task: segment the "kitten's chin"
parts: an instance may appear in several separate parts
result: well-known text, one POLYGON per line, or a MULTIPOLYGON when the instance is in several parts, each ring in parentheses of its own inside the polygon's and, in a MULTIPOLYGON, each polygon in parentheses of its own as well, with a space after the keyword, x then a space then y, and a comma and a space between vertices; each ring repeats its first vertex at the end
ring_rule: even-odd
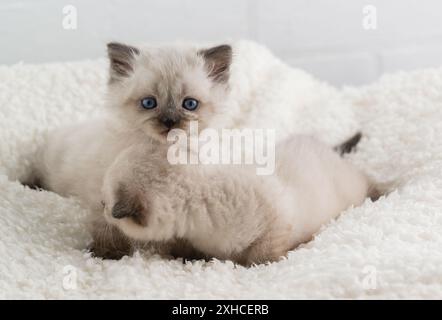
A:
POLYGON ((154 128, 156 129, 148 128, 143 128, 143 130, 142 130, 146 136, 160 143, 167 143, 167 138, 170 131, 171 130, 165 129, 160 129, 154 128))
POLYGON ((158 132, 156 133, 151 136, 152 138, 153 139, 158 142, 164 144, 168 144, 168 136, 169 132, 168 130, 164 130, 166 131, 158 132))

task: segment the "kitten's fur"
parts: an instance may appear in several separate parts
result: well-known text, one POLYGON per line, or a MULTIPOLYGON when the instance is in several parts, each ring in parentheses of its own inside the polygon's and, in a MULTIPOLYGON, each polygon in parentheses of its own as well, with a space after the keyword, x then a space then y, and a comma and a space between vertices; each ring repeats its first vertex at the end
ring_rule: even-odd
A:
POLYGON ((183 240, 203 255, 220 259, 229 259, 241 264, 247 265, 277 260, 301 243, 310 240, 313 234, 324 224, 352 205, 360 205, 368 195, 371 186, 367 178, 328 147, 311 138, 303 136, 293 136, 278 145, 276 151, 276 170, 273 176, 257 176, 253 167, 246 166, 206 165, 168 165, 165 148, 154 148, 150 145, 135 145, 122 152, 106 173, 103 185, 103 194, 106 220, 131 238, 143 242, 159 242, 172 244, 177 240, 183 240))
POLYGON ((229 68, 232 58, 232 49, 226 45, 201 50, 194 48, 137 48, 112 42, 108 47, 111 68, 107 101, 109 114, 104 118, 57 130, 50 135, 46 144, 36 156, 32 176, 25 180, 30 184, 38 182, 45 189, 54 191, 64 196, 77 196, 95 212, 92 250, 95 255, 110 258, 118 258, 132 251, 137 238, 143 240, 137 245, 143 245, 147 239, 167 243, 166 251, 181 255, 195 254, 192 246, 212 256, 230 258, 245 264, 276 259, 298 243, 306 240, 324 223, 351 204, 360 204, 367 192, 367 180, 325 147, 307 139, 295 138, 285 146, 296 154, 296 165, 288 163, 289 153, 279 161, 277 177, 257 177, 247 168, 204 167, 197 170, 193 167, 168 167, 165 158, 157 159, 165 144, 167 131, 173 128, 186 129, 190 120, 198 120, 200 129, 222 126, 221 117, 228 115, 229 93, 229 68), (106 198, 106 218, 111 210, 120 211, 121 219, 113 219, 110 226, 103 215, 102 198, 100 191, 102 187, 106 198), (156 96, 159 106, 153 110, 146 110, 140 107, 140 99, 149 96, 156 96), (184 110, 181 106, 184 97, 197 98, 200 102, 198 109, 192 112, 184 110), (124 216, 124 208, 139 215, 131 218, 124 216), (171 128, 164 125, 165 119, 172 119, 176 124, 171 128), (312 166, 324 172, 324 177, 317 176, 314 170, 308 170, 312 166), (324 160, 336 163, 340 170, 330 167, 324 160), (145 229, 134 224, 129 228, 131 221, 138 221, 145 229), (332 183, 343 183, 334 191, 332 183), (141 151, 128 146, 144 146, 141 151), (309 206, 311 196, 315 204, 314 208, 309 206), (306 206, 304 211, 293 206, 306 206), (308 155, 314 157, 303 164, 308 155), (311 174, 317 179, 308 179, 311 174))

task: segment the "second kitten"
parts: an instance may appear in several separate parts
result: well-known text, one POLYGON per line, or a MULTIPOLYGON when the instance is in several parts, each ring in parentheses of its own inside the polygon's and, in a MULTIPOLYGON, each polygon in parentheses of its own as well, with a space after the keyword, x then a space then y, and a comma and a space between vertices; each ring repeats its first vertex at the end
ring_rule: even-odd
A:
MULTIPOLYGON (((348 207, 360 205, 369 194, 371 187, 367 177, 325 145, 311 138, 303 136, 293 136, 276 146, 276 166, 274 175, 257 177, 253 166, 225 165, 170 165, 166 159, 166 149, 153 148, 149 145, 136 145, 122 152, 106 173, 103 186, 104 215, 107 222, 122 232, 126 237, 141 242, 173 243, 183 241, 205 256, 231 260, 244 265, 274 261, 286 255, 288 251, 311 239, 321 226, 337 216, 348 207)), ((187 251, 177 254, 185 257, 187 251)))

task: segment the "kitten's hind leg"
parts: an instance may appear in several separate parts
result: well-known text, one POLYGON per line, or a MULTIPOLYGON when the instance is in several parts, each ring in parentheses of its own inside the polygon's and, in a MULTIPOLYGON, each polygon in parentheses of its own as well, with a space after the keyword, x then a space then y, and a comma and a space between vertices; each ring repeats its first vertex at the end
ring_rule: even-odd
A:
POLYGON ((106 259, 118 260, 127 255, 128 256, 132 255, 134 248, 132 241, 125 236, 118 228, 107 223, 103 218, 93 224, 92 234, 93 242, 89 245, 88 249, 92 254, 93 257, 96 257, 106 259))
POLYGON ((193 247, 189 242, 183 239, 177 239, 167 244, 167 249, 168 249, 166 253, 174 258, 183 258, 183 264, 187 261, 200 260, 210 261, 210 258, 198 250, 193 247))
POLYGON ((383 196, 387 196, 396 186, 397 182, 393 182, 393 181, 390 182, 378 183, 371 181, 370 180, 368 191, 368 196, 373 202, 376 201, 383 196))
MULTIPOLYGON (((243 266, 249 267, 255 264, 260 264, 279 261, 288 255, 286 254, 294 248, 293 235, 293 229, 289 226, 285 225, 284 222, 279 223, 274 221, 272 226, 268 232, 259 238, 240 254, 232 259, 243 266)), ((310 240, 305 238, 302 242, 310 240)), ((298 241, 297 245, 301 243, 298 241)))

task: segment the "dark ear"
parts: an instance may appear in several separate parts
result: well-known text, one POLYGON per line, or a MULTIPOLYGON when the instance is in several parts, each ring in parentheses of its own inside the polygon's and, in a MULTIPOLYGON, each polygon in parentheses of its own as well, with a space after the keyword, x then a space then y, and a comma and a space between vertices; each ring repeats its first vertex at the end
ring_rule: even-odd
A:
POLYGON ((110 62, 110 82, 113 82, 119 80, 124 77, 128 77, 133 70, 134 57, 139 54, 139 50, 137 48, 119 43, 113 42, 107 44, 108 55, 110 62))
POLYGON ((226 83, 229 77, 229 69, 231 64, 232 58, 232 50, 231 46, 227 45, 221 45, 212 48, 206 49, 199 51, 199 54, 203 56, 205 60, 206 66, 210 77, 215 81, 221 83, 226 83))

